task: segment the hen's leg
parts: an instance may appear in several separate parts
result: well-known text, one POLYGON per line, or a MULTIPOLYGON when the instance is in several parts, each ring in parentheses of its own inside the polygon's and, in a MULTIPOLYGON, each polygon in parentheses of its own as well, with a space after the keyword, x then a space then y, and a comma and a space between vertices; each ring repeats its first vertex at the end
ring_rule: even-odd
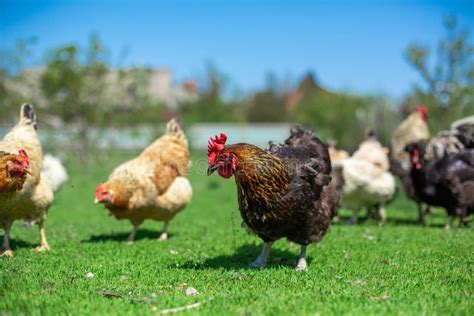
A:
POLYGON ((453 222, 455 218, 455 216, 454 215, 450 215, 449 217, 449 221, 448 222, 445 226, 445 229, 450 229, 452 226, 453 222))
POLYGON ((467 225, 469 221, 468 214, 467 216, 467 211, 465 207, 462 207, 460 213, 460 220, 459 227, 467 226, 467 225))
POLYGON ((303 271, 307 270, 306 251, 307 246, 303 245, 302 244, 298 262, 295 268, 296 271, 303 271))
POLYGON ((135 238, 139 225, 140 224, 136 224, 132 223, 133 224, 133 228, 129 235, 127 239, 127 244, 131 245, 132 244, 134 243, 135 238))
POLYGON ((268 258, 272 244, 272 242, 265 242, 262 251, 255 261, 254 262, 250 264, 250 268, 262 268, 266 266, 268 258))
POLYGON ((426 209, 425 214, 434 214, 434 212, 430 205, 427 205, 426 209))
POLYGON ((160 236, 159 235, 158 241, 166 241, 168 238, 168 228, 169 222, 165 222, 163 228, 163 230, 160 236))
POLYGON ((358 215, 359 209, 353 209, 352 212, 353 212, 353 216, 351 218, 348 222, 348 224, 353 225, 357 224, 358 220, 358 215))
POLYGON ((386 214, 386 210, 384 206, 384 204, 381 204, 378 208, 378 216, 380 220, 384 223, 386 222, 387 215, 386 214))
POLYGON ((0 251, 0 256, 12 257, 13 256, 13 252, 10 247, 9 239, 10 229, 11 226, 9 226, 4 228, 4 234, 2 247, 0 251))
POLYGON ((420 202, 418 202, 417 205, 419 216, 417 220, 418 223, 423 224, 425 223, 425 220, 426 212, 424 212, 422 206, 420 202))
POLYGON ((50 248, 46 238, 45 230, 43 224, 43 222, 39 222, 41 223, 38 223, 40 238, 40 244, 35 250, 39 252, 48 251, 50 250, 50 248))

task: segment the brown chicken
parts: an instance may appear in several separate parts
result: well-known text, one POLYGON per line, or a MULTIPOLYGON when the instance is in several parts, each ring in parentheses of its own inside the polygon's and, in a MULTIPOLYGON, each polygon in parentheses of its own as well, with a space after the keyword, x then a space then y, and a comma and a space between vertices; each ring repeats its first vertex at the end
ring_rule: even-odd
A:
POLYGON ((253 145, 243 143, 225 146, 227 138, 224 134, 210 139, 208 151, 208 176, 216 170, 221 177, 228 178, 235 175, 240 212, 246 227, 259 236, 265 243, 263 250, 257 259, 250 265, 254 268, 260 268, 266 265, 272 243, 278 239, 286 237, 290 241, 301 245, 301 250, 296 270, 303 270, 307 269, 306 254, 307 245, 321 240, 328 230, 331 219, 336 215, 336 210, 339 199, 339 195, 336 189, 337 184, 331 181, 331 166, 327 146, 309 132, 305 132, 297 126, 291 130, 291 136, 282 144, 277 145, 271 143, 269 150, 263 150, 253 145))
POLYGON ((189 158, 188 143, 184 133, 177 122, 173 119, 167 125, 165 134, 148 147, 137 157, 118 166, 110 175, 108 181, 97 186, 95 203, 101 203, 118 219, 128 219, 133 224, 133 229, 128 238, 129 243, 133 243, 138 228, 146 218, 164 222, 164 229, 158 240, 167 240, 168 223, 190 202, 192 195, 192 188, 186 177, 189 165, 189 158))
POLYGON ((41 251, 50 250, 47 242, 43 225, 49 208, 53 200, 53 192, 48 182, 41 179, 40 173, 42 166, 43 157, 41 145, 36 132, 36 118, 31 105, 25 103, 21 108, 19 123, 0 141, 0 225, 4 230, 4 235, 1 256, 13 256, 9 241, 10 229, 14 221, 20 219, 35 223, 39 226, 40 236, 40 246, 35 249, 41 251))

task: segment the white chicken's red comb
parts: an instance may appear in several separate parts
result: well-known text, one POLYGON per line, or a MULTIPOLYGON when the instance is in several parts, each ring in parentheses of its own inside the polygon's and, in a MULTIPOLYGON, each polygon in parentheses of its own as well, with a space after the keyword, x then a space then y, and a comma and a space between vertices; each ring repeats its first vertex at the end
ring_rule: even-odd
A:
POLYGON ((208 163, 211 164, 214 162, 217 153, 223 150, 225 146, 225 143, 227 139, 227 136, 221 132, 220 136, 216 135, 213 139, 212 136, 208 142, 208 163))
POLYGON ((19 151, 19 155, 23 158, 22 164, 24 168, 28 168, 29 166, 29 157, 27 153, 24 149, 20 149, 19 151))

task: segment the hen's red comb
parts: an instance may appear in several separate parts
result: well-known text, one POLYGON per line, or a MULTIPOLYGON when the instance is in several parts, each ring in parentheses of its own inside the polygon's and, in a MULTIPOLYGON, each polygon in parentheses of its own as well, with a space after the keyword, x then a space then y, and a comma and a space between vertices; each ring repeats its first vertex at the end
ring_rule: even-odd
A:
POLYGON ((225 134, 221 133, 219 137, 217 135, 213 138, 211 137, 208 143, 208 164, 213 164, 217 153, 223 150, 225 146, 225 143, 227 139, 227 137, 225 134))

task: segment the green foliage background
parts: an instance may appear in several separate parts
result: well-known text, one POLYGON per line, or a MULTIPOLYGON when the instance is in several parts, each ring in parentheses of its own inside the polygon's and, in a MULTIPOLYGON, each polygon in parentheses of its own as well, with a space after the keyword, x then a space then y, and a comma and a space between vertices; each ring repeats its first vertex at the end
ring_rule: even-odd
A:
POLYGON ((324 139, 335 139, 340 147, 352 150, 362 140, 369 129, 375 130, 382 142, 388 145, 393 128, 420 103, 427 106, 430 112, 430 127, 433 134, 448 127, 452 121, 474 113, 474 46, 469 41, 468 30, 459 26, 452 16, 445 20, 446 36, 440 39, 435 52, 421 43, 410 43, 404 53, 400 52, 420 75, 420 80, 400 103, 380 95, 357 95, 347 92, 329 91, 319 85, 311 73, 298 84, 269 72, 266 78, 267 83, 264 89, 247 94, 237 93, 230 94, 230 76, 222 73, 212 64, 207 65, 203 79, 199 84, 199 96, 194 102, 184 102, 173 108, 152 99, 146 91, 152 69, 145 67, 133 67, 119 70, 119 81, 113 93, 105 93, 110 84, 108 74, 112 68, 110 64, 110 54, 96 34, 92 34, 87 47, 70 44, 47 51, 45 58, 45 70, 37 80, 32 82, 22 70, 36 41, 19 41, 15 50, 3 52, 0 65, 0 105, 2 109, 0 124, 9 124, 16 119, 19 105, 23 102, 31 102, 36 105, 45 128, 53 117, 77 132, 77 152, 86 152, 94 146, 93 139, 88 139, 87 130, 91 127, 114 127, 137 126, 145 124, 155 126, 176 115, 187 124, 203 122, 281 122, 298 123, 315 130, 324 139), (40 95, 27 95, 27 86, 39 83, 40 95), (293 94, 300 94, 297 104, 290 105, 289 100, 293 94))

